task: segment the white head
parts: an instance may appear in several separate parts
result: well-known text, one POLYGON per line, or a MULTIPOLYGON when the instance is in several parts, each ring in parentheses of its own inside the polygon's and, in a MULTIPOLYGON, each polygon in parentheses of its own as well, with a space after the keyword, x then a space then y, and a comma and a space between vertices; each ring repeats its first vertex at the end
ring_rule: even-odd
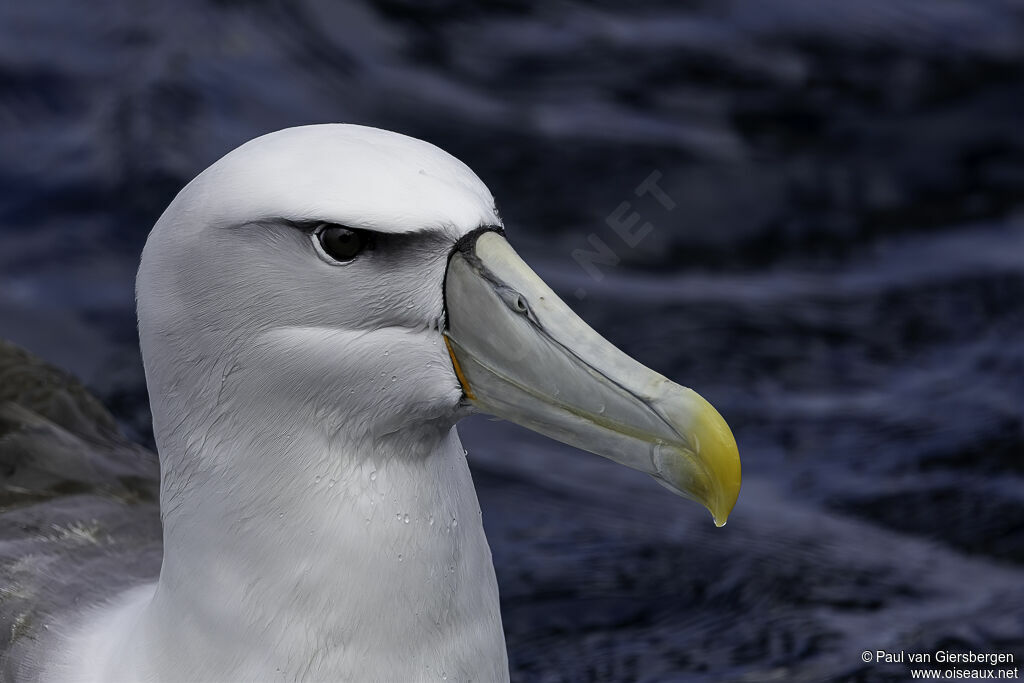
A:
MULTIPOLYGON (((327 443, 362 441, 372 444, 417 425, 439 437, 454 423, 463 393, 442 340, 444 275, 452 244, 479 226, 501 225, 489 191, 470 169, 450 155, 425 142, 377 129, 337 124, 288 129, 253 140, 230 153, 193 180, 170 205, 152 231, 143 254, 137 285, 141 345, 149 384, 157 442, 164 461, 164 495, 180 490, 188 477, 216 470, 222 476, 255 463, 215 462, 221 452, 210 439, 232 440, 231 458, 260 451, 236 445, 279 439, 279 430, 315 429, 327 443), (349 261, 332 260, 320 244, 330 226, 347 226, 367 240, 362 250, 349 261)), ((286 463, 278 463, 266 475, 287 476, 286 463)), ((426 445, 425 439, 413 438, 405 446, 426 445)))
MULTIPOLYGON (((564 305, 500 238, 501 222, 489 191, 467 166, 425 141, 373 128, 335 124, 287 129, 252 140, 221 159, 185 187, 157 223, 143 251, 137 286, 139 334, 163 466, 163 495, 171 498, 209 472, 222 476, 252 468, 238 454, 259 453, 259 444, 299 432, 319 434, 328 446, 360 444, 366 453, 398 438, 388 449, 415 457, 432 448, 457 419, 473 408, 495 414, 649 473, 684 495, 706 504, 723 524, 739 490, 739 463, 731 433, 719 414, 697 394, 647 370, 600 338, 564 305), (230 441, 231 450, 218 450, 218 441, 230 441), (231 462, 220 462, 218 454, 231 452, 231 462)), ((259 466, 260 477, 288 477, 294 463, 282 460, 259 466)))
POLYGON ((626 357, 580 320, 519 258, 505 240, 490 192, 464 164, 428 143, 376 129, 347 125, 321 125, 286 130, 253 140, 222 158, 183 189, 154 227, 143 253, 137 284, 140 337, 160 455, 165 548, 153 642, 168 643, 172 631, 232 669, 234 652, 199 642, 204 634, 236 629, 256 663, 306 658, 305 628, 335 643, 361 632, 364 645, 415 634, 422 647, 466 641, 430 621, 420 624, 406 615, 411 600, 422 600, 416 615, 442 614, 477 634, 482 613, 500 639, 493 575, 480 521, 441 531, 433 515, 475 517, 475 494, 452 424, 473 409, 488 412, 649 473, 675 491, 703 502, 722 524, 737 498, 741 475, 735 441, 721 416, 701 397, 626 357), (434 569, 457 565, 458 576, 490 576, 477 584, 434 569), (339 574, 361 583, 359 592, 336 585, 339 574), (329 492, 318 485, 321 470, 338 482, 329 492), (370 590, 384 570, 391 584, 370 590), (196 570, 202 571, 205 591, 195 589, 196 570), (397 565, 403 554, 420 560, 397 565))
MULTIPOLYGON (((739 463, 734 440, 721 417, 702 398, 625 357, 576 317, 507 246, 491 193, 467 166, 431 144, 390 132, 353 125, 331 124, 288 129, 258 138, 231 152, 193 180, 170 205, 153 229, 144 251, 137 284, 141 344, 163 466, 163 495, 172 497, 210 472, 224 477, 256 466, 237 459, 291 433, 318 433, 328 446, 361 444, 367 452, 398 438, 410 458, 432 447, 471 407, 493 413, 648 472, 677 491, 703 502, 723 524, 739 490, 739 463), (234 448, 219 451, 217 441, 229 441, 234 448), (217 459, 230 451, 230 463, 217 459)), ((280 458, 257 468, 261 478, 288 477, 292 462, 280 458)))

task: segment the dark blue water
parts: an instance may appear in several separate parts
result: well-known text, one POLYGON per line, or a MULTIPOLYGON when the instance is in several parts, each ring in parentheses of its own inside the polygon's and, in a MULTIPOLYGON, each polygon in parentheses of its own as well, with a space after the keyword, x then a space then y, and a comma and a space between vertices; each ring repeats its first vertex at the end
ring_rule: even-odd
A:
POLYGON ((0 3, 0 333, 82 376, 138 439, 147 440, 147 412, 133 324, 133 272, 148 229, 180 187, 220 155, 255 135, 295 124, 340 120, 388 128, 433 141, 473 167, 496 195, 513 244, 592 325, 636 358, 709 397, 734 427, 744 464, 744 490, 729 526, 716 530, 704 511, 665 492, 641 476, 502 424, 475 417, 464 428, 500 582, 513 677, 525 681, 734 681, 907 680, 907 666, 861 662, 862 650, 1009 652, 1024 655, 1024 2, 1007 0, 737 0, 643 3, 506 1, 484 8, 461 2, 136 2, 0 3), (572 256, 598 239, 619 262, 588 271, 572 256), (610 226, 634 213, 652 227, 631 247, 610 226), (635 192, 653 173, 665 195, 635 192))

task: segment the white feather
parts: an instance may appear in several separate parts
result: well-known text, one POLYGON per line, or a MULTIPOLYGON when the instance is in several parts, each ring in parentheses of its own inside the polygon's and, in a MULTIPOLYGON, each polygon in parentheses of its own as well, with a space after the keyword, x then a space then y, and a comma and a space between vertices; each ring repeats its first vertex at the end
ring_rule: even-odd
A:
POLYGON ((111 604, 91 610, 57 647, 61 655, 48 673, 53 681, 329 681, 508 680, 495 576, 470 475, 456 431, 461 393, 437 325, 443 314, 443 283, 447 254, 457 238, 480 225, 500 223, 487 188, 465 165, 428 143, 375 129, 340 124, 288 129, 247 143, 210 167, 181 192, 154 227, 143 253, 137 288, 140 336, 160 458, 164 559, 158 583, 134 588, 111 604), (327 221, 390 233, 417 233, 414 249, 371 252, 342 268, 318 259, 309 237, 288 221, 327 221))

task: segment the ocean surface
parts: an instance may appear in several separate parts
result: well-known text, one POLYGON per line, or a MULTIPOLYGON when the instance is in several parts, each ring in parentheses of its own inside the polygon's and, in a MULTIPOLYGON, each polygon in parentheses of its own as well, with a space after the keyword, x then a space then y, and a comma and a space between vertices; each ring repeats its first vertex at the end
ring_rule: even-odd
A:
POLYGON ((744 489, 728 526, 717 530, 706 512, 636 473, 503 423, 476 416, 462 426, 498 574, 514 681, 903 681, 909 665, 862 661, 864 650, 1004 652, 1024 661, 1024 2, 1017 0, 702 0, 623 3, 510 0, 484 5, 454 0, 347 1, 0 2, 0 333, 76 374, 111 408, 133 439, 152 444, 134 322, 133 275, 148 230, 175 193, 198 172, 241 142, 277 128, 329 120, 368 124, 424 138, 455 154, 475 170, 496 195, 512 244, 587 321, 627 353, 708 398, 732 424, 744 463, 744 489), (634 213, 651 226, 629 247, 611 226, 634 213), (583 265, 596 240, 614 252, 616 265, 583 265), (644 182, 656 182, 665 194, 636 192, 644 182))

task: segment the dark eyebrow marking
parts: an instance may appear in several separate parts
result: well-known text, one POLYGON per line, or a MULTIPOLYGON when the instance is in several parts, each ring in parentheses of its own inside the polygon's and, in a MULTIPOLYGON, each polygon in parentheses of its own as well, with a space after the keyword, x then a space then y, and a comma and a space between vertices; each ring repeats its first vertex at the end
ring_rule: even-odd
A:
POLYGON ((282 223, 289 227, 311 234, 317 227, 323 224, 340 226, 350 230, 364 232, 377 232, 374 231, 356 227, 335 221, 314 219, 312 220, 302 220, 280 219, 282 223))
POLYGON ((302 219, 298 220, 280 217, 269 222, 278 222, 294 229, 310 234, 319 226, 323 224, 335 225, 355 231, 363 232, 382 239, 423 238, 435 237, 439 239, 450 240, 450 233, 446 226, 438 225, 425 225, 412 230, 393 231, 381 230, 350 224, 328 219, 302 219))

